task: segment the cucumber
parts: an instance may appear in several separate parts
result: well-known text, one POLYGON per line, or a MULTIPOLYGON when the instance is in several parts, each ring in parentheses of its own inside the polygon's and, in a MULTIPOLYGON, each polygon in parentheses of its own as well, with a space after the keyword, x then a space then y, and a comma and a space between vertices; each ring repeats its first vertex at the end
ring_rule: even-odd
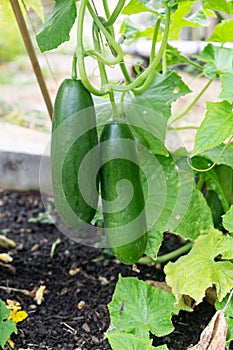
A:
POLYGON ((58 213, 65 225, 74 228, 86 223, 90 223, 95 214, 98 201, 98 179, 93 180, 98 164, 98 156, 95 152, 88 158, 88 162, 84 179, 82 186, 85 193, 84 197, 79 185, 79 174, 81 162, 90 150, 98 144, 98 140, 96 126, 96 117, 93 105, 93 101, 89 92, 84 86, 80 80, 74 79, 65 79, 59 88, 55 101, 52 125, 51 160, 52 168, 52 182, 55 205, 58 213))
POLYGON ((100 172, 101 194, 103 201, 103 209, 104 225, 108 241, 116 257, 122 262, 126 264, 132 264, 137 262, 143 254, 145 250, 147 242, 147 232, 146 217, 144 209, 145 204, 140 176, 140 170, 137 161, 137 152, 134 138, 128 125, 121 120, 112 120, 105 125, 101 134, 100 141, 100 161, 101 165, 100 172), (131 199, 126 200, 130 193, 129 182, 133 188, 131 199), (117 191, 117 185, 121 186, 121 190, 117 191), (126 179, 129 183, 118 181, 126 179))

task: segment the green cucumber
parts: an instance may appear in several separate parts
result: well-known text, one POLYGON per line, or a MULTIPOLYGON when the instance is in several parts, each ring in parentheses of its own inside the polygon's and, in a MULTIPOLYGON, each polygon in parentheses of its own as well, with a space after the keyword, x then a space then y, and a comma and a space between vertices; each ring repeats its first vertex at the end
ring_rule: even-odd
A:
POLYGON ((84 86, 80 80, 74 79, 65 79, 62 83, 58 91, 55 101, 52 125, 51 160, 52 168, 52 177, 53 191, 56 208, 59 215, 65 225, 72 227, 78 227, 84 223, 90 223, 95 214, 98 200, 98 179, 93 181, 98 164, 97 147, 96 152, 93 152, 89 158, 84 178, 85 180, 83 184, 84 192, 79 185, 79 176, 80 166, 84 158, 91 149, 98 145, 98 140, 96 126, 96 117, 93 105, 93 101, 89 92, 84 86))
POLYGON ((109 244, 117 258, 122 262, 126 264, 132 264, 137 262, 143 254, 145 250, 147 241, 147 233, 146 217, 144 209, 145 204, 140 176, 140 170, 138 165, 136 143, 128 125, 122 121, 114 120, 109 122, 104 127, 100 139, 100 158, 101 164, 100 173, 101 193, 103 201, 103 210, 104 224, 109 244), (130 193, 129 183, 132 185, 131 197, 127 199, 130 193), (122 188, 117 192, 117 185, 122 188), (120 181, 126 179, 128 183, 120 181))

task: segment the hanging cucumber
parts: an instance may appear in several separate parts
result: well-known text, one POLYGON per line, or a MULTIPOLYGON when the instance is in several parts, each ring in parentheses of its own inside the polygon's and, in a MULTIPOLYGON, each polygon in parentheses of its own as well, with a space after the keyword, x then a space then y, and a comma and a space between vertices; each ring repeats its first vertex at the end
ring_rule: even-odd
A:
POLYGON ((58 91, 55 101, 52 125, 52 140, 51 149, 52 179, 54 198, 57 211, 59 215, 65 224, 71 227, 77 227, 82 225, 82 221, 89 223, 94 217, 98 199, 98 180, 93 180, 97 167, 98 157, 94 151, 88 159, 88 164, 86 164, 85 173, 82 177, 81 188, 80 185, 80 166, 83 160, 90 150, 98 144, 96 125, 96 118, 92 98, 88 90, 84 86, 80 80, 76 79, 66 79, 62 83, 58 91))
POLYGON ((128 125, 121 121, 113 120, 106 124, 103 129, 100 140, 100 156, 101 164, 100 173, 101 193, 103 201, 103 209, 104 223, 109 243, 114 253, 119 260, 126 264, 132 264, 138 261, 145 251, 147 240, 146 230, 147 232, 146 219, 144 208, 145 204, 140 177, 139 168, 137 164, 137 153, 134 139, 132 134, 128 125))

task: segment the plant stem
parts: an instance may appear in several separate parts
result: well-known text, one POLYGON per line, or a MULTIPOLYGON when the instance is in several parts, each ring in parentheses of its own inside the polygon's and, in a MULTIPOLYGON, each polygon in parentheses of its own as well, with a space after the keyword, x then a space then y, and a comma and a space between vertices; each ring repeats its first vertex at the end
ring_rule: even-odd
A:
POLYGON ((108 0, 103 0, 103 5, 106 16, 109 20, 110 17, 110 13, 108 5, 108 0))
POLYGON ((194 106, 200 98, 208 88, 210 86, 214 79, 210 79, 208 82, 200 92, 191 103, 182 113, 175 117, 170 121, 170 125, 175 122, 179 120, 189 112, 194 106))
POLYGON ((103 63, 110 66, 113 65, 120 63, 123 59, 123 53, 121 48, 108 31, 103 24, 99 18, 95 13, 90 4, 87 0, 84 1, 87 3, 87 7, 94 21, 104 35, 109 44, 110 45, 111 45, 116 55, 113 59, 109 59, 101 54, 102 53, 97 52, 94 50, 86 50, 85 54, 94 57, 103 63))
POLYGON ((92 93, 98 96, 102 96, 108 92, 105 90, 100 89, 100 90, 96 89, 90 82, 87 76, 86 70, 85 67, 85 59, 84 61, 85 53, 83 41, 83 30, 85 13, 87 4, 87 0, 82 0, 81 3, 79 10, 78 22, 77 31, 77 58, 79 69, 79 73, 82 81, 85 87, 92 93))
MULTIPOLYGON (((93 21, 93 26, 92 31, 93 35, 93 39, 95 50, 100 51, 101 49, 99 34, 99 29, 93 21)), ((107 84, 108 82, 108 78, 105 66, 102 62, 98 61, 98 63, 101 79, 102 85, 107 84)), ((109 91, 109 96, 113 111, 113 118, 117 118, 118 116, 118 112, 115 101, 114 94, 112 90, 109 91)))
POLYGON ((132 81, 131 77, 126 67, 125 62, 121 62, 120 64, 120 68, 124 76, 127 83, 130 84, 132 81))
POLYGON ((204 178, 202 177, 200 177, 197 185, 197 189, 200 191, 201 191, 205 182, 204 178))
POLYGON ((166 74, 167 70, 167 65, 166 52, 166 48, 165 48, 163 53, 162 64, 162 73, 165 74, 166 74))
POLYGON ((160 256, 159 256, 155 259, 149 258, 151 257, 143 257, 137 262, 140 264, 144 264, 148 265, 153 264, 160 264, 165 263, 173 259, 177 258, 186 253, 190 251, 193 245, 193 244, 191 241, 180 248, 164 255, 160 256))
POLYGON ((154 30, 152 42, 150 58, 150 63, 152 62, 155 57, 156 50, 156 46, 157 42, 158 34, 161 22, 161 17, 159 17, 156 22, 156 24, 154 30))
POLYGON ((185 126, 181 127, 171 127, 173 128, 169 127, 168 130, 177 130, 177 131, 181 130, 196 129, 196 130, 200 127, 196 126, 185 126))
POLYGON ((112 106, 113 114, 113 118, 116 119, 119 117, 118 111, 117 108, 115 101, 114 93, 111 89, 109 93, 110 101, 112 106))
POLYGON ((75 79, 73 80, 77 79, 77 58, 76 51, 73 56, 72 69, 72 79, 75 79))
POLYGON ((131 90, 135 89, 135 92, 140 93, 146 90, 153 80, 154 75, 153 74, 154 71, 157 66, 158 65, 163 54, 163 52, 167 44, 168 34, 169 34, 170 20, 170 9, 167 5, 166 19, 166 23, 163 37, 158 54, 157 55, 151 63, 149 67, 140 75, 132 82, 126 86, 123 86, 111 84, 112 85, 107 87, 113 89, 113 90, 122 92, 131 90), (140 84, 144 84, 139 88, 136 91, 136 89, 140 84))
POLYGON ((115 8, 112 14, 108 20, 105 24, 105 26, 112 26, 114 24, 120 13, 125 4, 126 0, 119 0, 118 3, 115 8))

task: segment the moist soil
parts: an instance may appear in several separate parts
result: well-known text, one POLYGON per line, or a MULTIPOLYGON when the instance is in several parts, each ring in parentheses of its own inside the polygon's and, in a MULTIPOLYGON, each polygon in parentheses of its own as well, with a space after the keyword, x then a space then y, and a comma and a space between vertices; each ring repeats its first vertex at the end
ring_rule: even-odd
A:
MULTIPOLYGON (((152 267, 137 265, 138 271, 133 271, 131 266, 123 265, 112 256, 99 249, 92 248, 72 241, 58 231, 54 225, 40 222, 30 222, 30 218, 36 218, 45 211, 39 192, 15 192, 0 190, 0 233, 7 233, 7 236, 16 242, 16 247, 10 250, 0 248, 0 252, 9 252, 13 259, 12 263, 5 265, 0 265, 0 298, 5 301, 9 299, 17 301, 28 314, 28 318, 18 324, 18 334, 11 337, 15 344, 15 349, 43 349, 54 350, 58 349, 71 350, 111 350, 108 340, 104 340, 104 332, 108 329, 110 320, 107 305, 111 300, 119 273, 123 276, 134 276, 140 279, 147 280, 164 281, 163 266, 152 267), (23 294, 22 290, 30 291, 41 285, 46 285, 43 302, 38 306, 32 296, 23 294), (57 246, 52 258, 50 257, 52 244, 60 237, 61 243, 57 246), (78 269, 76 274, 71 276, 69 272, 74 268, 78 269)), ((215 309, 205 301, 196 307, 192 313, 180 311, 179 315, 172 318, 175 329, 172 333, 162 338, 153 338, 153 346, 166 344, 170 350, 184 350, 198 342, 200 334, 213 316, 215 309)), ((181 243, 178 237, 166 233, 159 254, 163 254, 179 247, 181 243)))

